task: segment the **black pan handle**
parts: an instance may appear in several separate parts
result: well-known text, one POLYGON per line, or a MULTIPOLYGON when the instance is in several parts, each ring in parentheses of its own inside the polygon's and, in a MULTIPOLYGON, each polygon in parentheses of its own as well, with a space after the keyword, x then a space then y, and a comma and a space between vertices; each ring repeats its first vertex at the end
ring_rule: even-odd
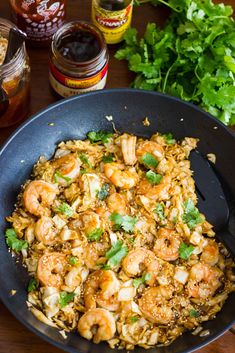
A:
POLYGON ((217 233, 216 234, 216 235, 220 242, 222 242, 224 244, 231 254, 234 259, 235 257, 235 236, 231 234, 228 230, 223 230, 217 233))

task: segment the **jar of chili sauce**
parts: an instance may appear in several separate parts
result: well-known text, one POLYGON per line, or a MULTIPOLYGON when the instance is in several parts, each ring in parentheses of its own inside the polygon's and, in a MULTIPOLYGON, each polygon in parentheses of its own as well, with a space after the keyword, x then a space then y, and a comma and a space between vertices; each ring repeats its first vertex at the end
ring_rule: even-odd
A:
POLYGON ((29 87, 30 79, 30 73, 29 60, 24 43, 17 51, 13 58, 8 63, 4 64, 4 60, 7 48, 8 38, 11 27, 12 28, 16 26, 9 21, 0 18, 0 128, 10 126, 15 124, 26 118, 29 108, 30 86, 29 87))
POLYGON ((63 97, 68 97, 74 95, 104 88, 106 83, 109 57, 105 40, 102 34, 97 27, 87 22, 79 21, 73 21, 67 23, 58 30, 53 37, 51 46, 50 57, 50 67, 49 78, 52 87, 57 94, 63 97))
POLYGON ((33 46, 42 47, 48 46, 54 33, 62 26, 65 20, 66 10, 66 0, 9 0, 12 12, 13 19, 17 26, 27 34, 28 40, 29 45, 33 46))

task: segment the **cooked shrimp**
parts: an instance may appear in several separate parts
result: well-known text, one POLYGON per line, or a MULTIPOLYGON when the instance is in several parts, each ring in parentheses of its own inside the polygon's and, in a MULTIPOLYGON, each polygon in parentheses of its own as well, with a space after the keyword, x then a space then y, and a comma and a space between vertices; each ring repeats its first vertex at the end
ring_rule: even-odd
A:
POLYGON ((97 269, 97 262, 101 256, 103 256, 107 250, 107 246, 104 244, 96 242, 90 242, 92 243, 88 243, 84 249, 84 262, 88 269, 97 269))
POLYGON ((151 141, 142 141, 137 145, 137 149, 136 152, 137 158, 140 163, 144 163, 142 159, 145 154, 148 153, 155 157, 157 161, 159 161, 163 159, 164 155, 164 151, 161 145, 160 146, 157 142, 151 141))
POLYGON ((104 165, 104 172, 107 178, 116 186, 125 189, 129 189, 135 186, 137 183, 139 179, 138 175, 133 167, 128 170, 124 170, 124 166, 122 164, 114 163, 108 163, 104 165))
POLYGON ((174 234, 174 231, 170 229, 165 228, 161 228, 158 232, 157 234, 157 238, 155 242, 154 248, 153 250, 156 255, 163 260, 168 261, 172 261, 176 260, 179 256, 179 247, 181 243, 180 237, 178 235, 174 234))
POLYGON ((42 256, 41 257, 38 262, 37 273, 38 280, 40 281, 43 286, 59 288, 61 287, 63 283, 63 279, 65 272, 65 270, 67 263, 66 255, 60 253, 54 252, 53 253, 49 253, 42 256))
POLYGON ((146 282, 147 284, 152 286, 155 283, 157 275, 160 270, 161 266, 159 261, 156 256, 152 251, 148 250, 145 248, 139 248, 131 251, 128 254, 124 259, 122 263, 122 267, 125 272, 128 276, 133 277, 140 275, 144 271, 150 274, 151 274, 151 278, 146 282))
POLYGON ((116 327, 115 320, 112 314, 108 311, 104 309, 98 308, 90 310, 83 315, 80 319, 78 323, 78 331, 81 336, 89 340, 93 339, 94 343, 98 343, 101 341, 110 340, 114 335, 116 331, 116 327), (95 332, 94 328, 98 326, 95 332))
POLYGON ((172 296, 172 289, 167 286, 157 286, 159 287, 154 287, 147 289, 139 300, 139 307, 141 311, 145 318, 154 323, 166 325, 173 319, 173 312, 169 304, 168 305, 168 301, 172 296))
MULTIPOLYGON (((75 155, 71 153, 56 159, 52 162, 52 164, 59 173, 64 177, 66 177, 72 179, 76 179, 78 176, 80 172, 80 164, 78 158, 75 157, 75 155)), ((62 177, 58 177, 58 181, 61 183, 64 183, 65 181, 62 177)))
POLYGON ((120 285, 118 280, 114 272, 110 270, 97 270, 90 275, 87 280, 84 286, 84 298, 85 306, 88 310, 96 307, 96 303, 102 307, 108 310, 112 311, 116 311, 119 307, 119 303, 114 296, 118 292, 120 285))
POLYGON ((121 141, 121 149, 123 156, 124 161, 126 165, 131 165, 135 164, 136 160, 136 151, 135 153, 136 145, 136 136, 132 136, 127 134, 123 134, 120 139, 121 141))
POLYGON ((171 178, 168 176, 164 176, 159 184, 155 185, 153 185, 146 179, 141 180, 137 187, 137 193, 141 195, 143 195, 149 199, 157 201, 161 201, 165 200, 169 198, 169 190, 171 186, 171 178))
POLYGON ((35 180, 31 182, 26 186, 26 187, 23 194, 23 199, 25 207, 30 213, 36 216, 49 215, 50 213, 49 206, 51 206, 56 197, 58 191, 57 187, 53 184, 51 184, 42 180, 35 180))
POLYGON ((56 240, 57 232, 53 222, 51 218, 47 216, 43 216, 36 222, 35 227, 35 235, 38 241, 43 243, 45 245, 52 245, 56 243, 57 239, 56 240))
POLYGON ((189 280, 187 286, 189 296, 195 298, 207 299, 209 296, 213 296, 218 288, 221 286, 220 278, 222 277, 223 273, 219 268, 211 266, 207 264, 201 263, 197 263, 191 268, 189 276, 189 280))
POLYGON ((81 225, 81 229, 87 234, 97 229, 97 228, 101 228, 101 220, 99 216, 99 215, 92 211, 87 211, 80 214, 81 225))
POLYGON ((218 263, 219 259, 219 248, 217 243, 213 240, 208 240, 208 244, 203 248, 203 251, 200 258, 201 260, 210 265, 213 266, 218 263))
POLYGON ((122 215, 128 214, 129 208, 126 199, 122 194, 118 193, 114 193, 109 196, 108 196, 106 200, 108 208, 111 213, 116 212, 122 215))

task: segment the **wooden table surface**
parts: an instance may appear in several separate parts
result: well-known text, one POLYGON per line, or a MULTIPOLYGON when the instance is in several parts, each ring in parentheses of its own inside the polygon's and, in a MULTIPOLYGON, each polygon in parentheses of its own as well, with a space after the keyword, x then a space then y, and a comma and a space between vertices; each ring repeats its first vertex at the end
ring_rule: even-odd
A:
MULTIPOLYGON (((63 351, 45 342, 34 334, 29 331, 17 321, 13 315, 0 302, 0 353, 58 353, 63 351)), ((28 50, 31 66, 31 91, 30 116, 57 100, 50 89, 48 81, 48 50, 42 49, 33 49, 28 50)), ((133 78, 132 74, 128 71, 126 63, 115 60, 113 56, 119 45, 109 47, 110 57, 110 62, 107 88, 116 88, 129 86, 133 78)), ((154 21, 161 25, 163 24, 169 12, 167 9, 163 8, 154 10, 150 5, 146 4, 140 8, 134 8, 133 25, 139 29, 140 33, 142 33, 148 21, 154 21)), ((235 335, 228 331, 226 334, 197 352, 198 353, 235 353, 235 335)), ((68 10, 67 19, 71 19, 90 20, 90 12, 91 0, 68 0, 68 10)), ((10 13, 7 0, 0 0, 0 17, 2 17, 10 19, 10 13)), ((15 130, 16 126, 10 128, 0 129, 0 144, 15 130)), ((223 1, 232 5, 235 7, 235 0, 223 1)))

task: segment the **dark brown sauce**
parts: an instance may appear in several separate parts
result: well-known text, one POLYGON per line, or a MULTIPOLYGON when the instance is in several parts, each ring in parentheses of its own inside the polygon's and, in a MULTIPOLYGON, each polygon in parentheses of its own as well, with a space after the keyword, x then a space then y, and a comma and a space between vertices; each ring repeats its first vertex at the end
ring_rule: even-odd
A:
POLYGON ((104 9, 110 11, 118 11, 122 10, 127 6, 126 1, 122 0, 123 1, 111 0, 100 0, 99 6, 104 9))
POLYGON ((78 29, 70 33, 65 34, 60 40, 60 42, 58 46, 58 50, 63 57, 69 60, 76 62, 83 62, 88 61, 96 57, 99 53, 101 49, 100 43, 96 35, 89 31, 80 29, 78 29))

